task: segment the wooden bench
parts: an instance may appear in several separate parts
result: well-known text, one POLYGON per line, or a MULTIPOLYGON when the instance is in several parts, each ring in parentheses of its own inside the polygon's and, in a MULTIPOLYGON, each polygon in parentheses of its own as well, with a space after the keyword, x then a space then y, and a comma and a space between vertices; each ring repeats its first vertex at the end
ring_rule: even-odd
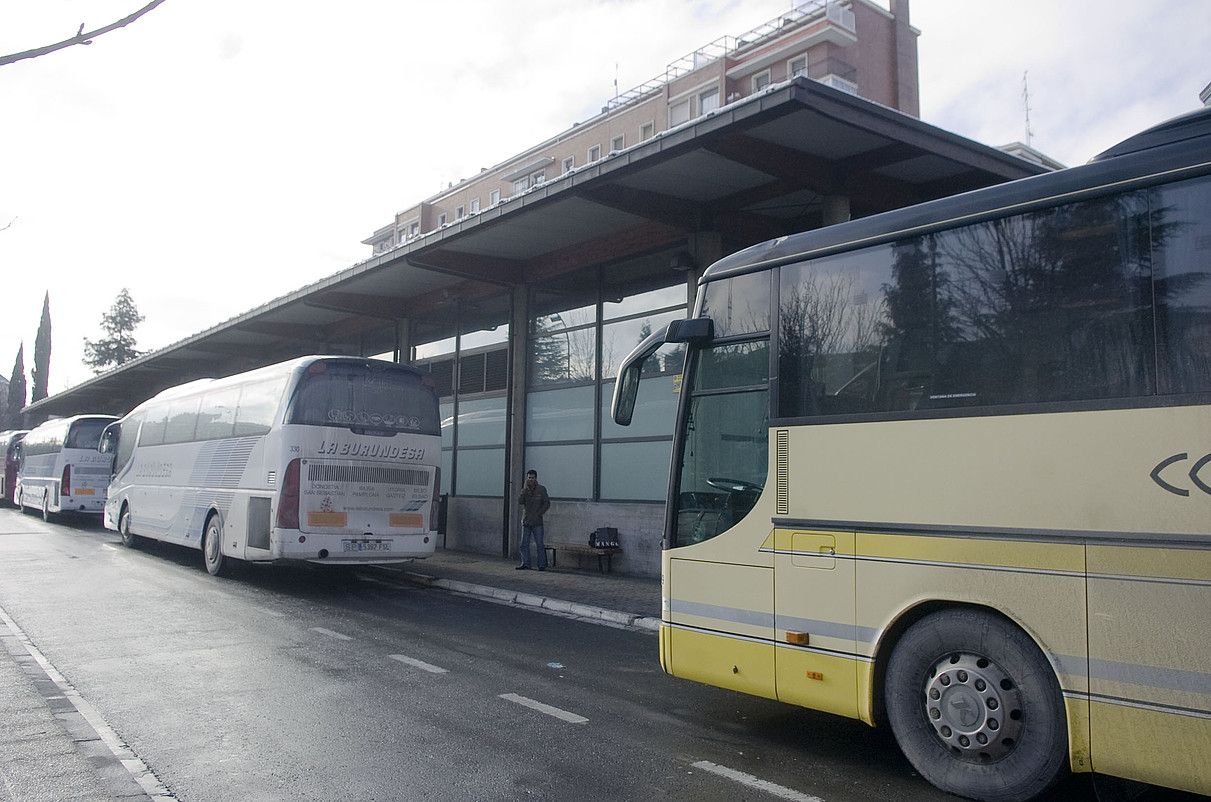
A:
POLYGON ((579 567, 582 557, 597 557, 599 572, 612 572, 612 556, 622 552, 621 548, 614 547, 608 548, 597 548, 587 545, 557 543, 545 545, 545 549, 548 554, 548 562, 552 568, 556 567, 556 560, 557 552, 561 551, 575 555, 579 567))

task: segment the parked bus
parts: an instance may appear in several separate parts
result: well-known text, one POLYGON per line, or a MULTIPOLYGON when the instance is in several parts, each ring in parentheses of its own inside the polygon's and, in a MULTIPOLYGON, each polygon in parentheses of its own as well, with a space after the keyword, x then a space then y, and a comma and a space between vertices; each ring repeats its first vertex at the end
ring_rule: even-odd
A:
POLYGON ((15 491, 16 502, 24 512, 29 508, 41 511, 44 520, 50 521, 55 514, 62 512, 100 514, 104 507, 112 458, 96 451, 104 429, 117 418, 110 415, 80 415, 74 417, 51 420, 29 431, 16 446, 18 466, 15 491))
POLYGON ((104 523, 133 548, 144 537, 200 548, 208 572, 221 575, 232 558, 251 561, 301 560, 337 564, 391 563, 430 556, 434 551, 441 449, 438 404, 434 391, 414 368, 372 359, 310 356, 218 380, 202 380, 167 390, 143 404, 108 429, 101 448, 116 455, 104 523))
POLYGON ((1039 795, 1067 771, 1100 773, 1203 794, 1211 793, 1211 305, 1211 112, 1210 108, 1147 130, 1081 166, 767 242, 715 262, 701 279, 694 316, 652 334, 620 367, 611 414, 624 426, 647 403, 638 388, 643 361, 665 342, 689 343, 671 472, 662 569, 661 666, 673 675, 888 726, 916 770, 944 791, 982 800, 1025 800, 1039 795))
POLYGON ((18 445, 29 430, 7 430, 0 433, 0 506, 15 504, 16 477, 18 468, 17 459, 18 445))

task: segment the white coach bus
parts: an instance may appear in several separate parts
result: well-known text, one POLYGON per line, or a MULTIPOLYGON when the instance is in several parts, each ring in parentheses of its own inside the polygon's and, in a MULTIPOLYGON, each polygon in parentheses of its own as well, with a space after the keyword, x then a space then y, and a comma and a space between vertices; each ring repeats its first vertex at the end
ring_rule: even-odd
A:
POLYGON ((60 512, 101 513, 105 504, 107 483, 111 470, 112 457, 98 453, 98 444, 103 432, 117 418, 107 415, 82 415, 45 422, 29 432, 17 447, 18 468, 14 501, 24 512, 29 508, 41 511, 44 520, 50 521, 53 515, 60 512))
POLYGON ((205 379, 169 389, 144 403, 108 429, 99 448, 115 457, 104 521, 130 548, 149 538, 200 548, 208 571, 219 576, 233 558, 251 561, 303 561, 340 564, 390 563, 430 556, 434 551, 441 448, 438 403, 435 393, 414 368, 373 359, 309 356, 218 380, 205 379))

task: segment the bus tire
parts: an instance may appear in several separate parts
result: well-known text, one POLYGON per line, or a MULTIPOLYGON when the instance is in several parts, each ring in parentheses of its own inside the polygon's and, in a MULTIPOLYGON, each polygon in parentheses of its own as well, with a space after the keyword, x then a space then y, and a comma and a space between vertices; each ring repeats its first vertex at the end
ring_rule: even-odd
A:
POLYGON ((124 546, 131 549, 139 548, 142 544, 142 538, 130 531, 131 516, 128 506, 123 505, 120 513, 118 530, 124 546))
POLYGON ((887 716, 901 750, 919 773, 942 791, 987 802, 1020 802, 1034 798, 1058 781, 1067 766, 1067 725, 1060 687, 1050 664, 1029 636, 1004 618, 973 609, 950 609, 928 615, 908 628, 891 652, 884 687, 887 716))
POLYGON ((203 534, 202 551, 205 567, 210 575, 218 577, 227 575, 229 571, 229 560, 222 554, 222 544, 223 530, 220 518, 217 513, 212 513, 207 519, 203 534))

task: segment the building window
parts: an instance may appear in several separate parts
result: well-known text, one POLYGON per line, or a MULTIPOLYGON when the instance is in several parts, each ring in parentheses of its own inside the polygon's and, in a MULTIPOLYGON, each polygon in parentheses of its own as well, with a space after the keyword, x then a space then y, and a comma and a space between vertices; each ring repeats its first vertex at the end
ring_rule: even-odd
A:
POLYGON ((649 122, 641 125, 640 136, 640 141, 646 141, 654 136, 654 122, 649 122))
POLYGON ((575 166, 575 160, 573 155, 562 160, 561 167, 561 173, 565 174, 571 171, 575 166))
POLYGON ((544 183, 546 178, 546 174, 545 170, 540 170, 530 175, 530 182, 531 186, 537 186, 544 183))
POLYGON ((790 77, 794 77, 807 74, 807 63, 806 56, 800 56, 790 61, 788 65, 788 73, 790 77))
POLYGON ((525 191, 529 186, 529 177, 524 177, 513 182, 513 194, 518 194, 525 191))
POLYGON ((757 74, 752 77, 752 89, 753 93, 761 91, 769 86, 771 82, 771 73, 769 69, 757 74))
POLYGON ((447 221, 447 213, 441 213, 438 218, 438 227, 446 225, 447 221))
POLYGON ((718 87, 702 92, 699 96, 699 115, 706 114, 719 108, 720 94, 718 87))
POLYGON ((461 205, 456 207, 455 214, 456 220, 460 220, 465 217, 465 207, 461 205))
POLYGON ((478 197, 470 200, 470 214, 476 214, 480 212, 480 200, 478 197))
POLYGON ((409 229, 409 238, 413 238, 419 235, 419 221, 415 221, 410 224, 409 229))
POLYGON ((669 126, 674 127, 688 121, 691 116, 690 108, 691 102, 691 98, 687 98, 669 106, 669 126))
POLYGON ((500 191, 497 189, 492 189, 489 194, 489 205, 491 206, 496 204, 500 202, 500 191))
POLYGON ((613 138, 611 142, 611 151, 620 151, 625 149, 625 135, 620 135, 613 138))
POLYGON ((601 145, 594 145, 588 149, 588 161, 591 163, 601 159, 601 145))

